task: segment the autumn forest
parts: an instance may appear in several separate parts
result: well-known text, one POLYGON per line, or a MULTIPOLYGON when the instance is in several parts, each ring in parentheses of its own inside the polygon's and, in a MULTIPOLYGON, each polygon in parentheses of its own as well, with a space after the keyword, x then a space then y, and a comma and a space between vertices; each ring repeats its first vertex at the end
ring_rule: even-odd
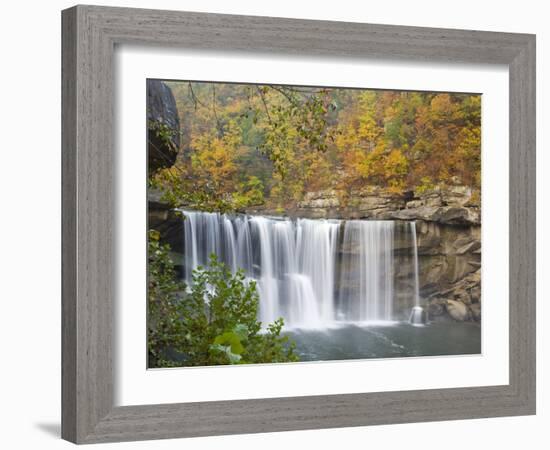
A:
MULTIPOLYGON (((166 199, 177 205, 183 201, 206 210, 240 210, 259 205, 283 211, 302 199, 307 192, 334 188, 344 197, 356 188, 366 185, 382 186, 397 194, 409 190, 421 192, 451 182, 478 188, 480 184, 481 95, 466 94, 278 86, 188 82, 167 82, 174 95, 182 126, 180 150, 176 164, 153 174, 152 184, 164 190, 166 199)), ((170 130, 162 130, 162 124, 153 124, 148 127, 158 127, 157 133, 170 139, 170 130)))
POLYGON ((481 94, 400 91, 325 87, 147 80, 148 220, 148 362, 150 368, 461 354, 479 354, 481 345, 481 94))

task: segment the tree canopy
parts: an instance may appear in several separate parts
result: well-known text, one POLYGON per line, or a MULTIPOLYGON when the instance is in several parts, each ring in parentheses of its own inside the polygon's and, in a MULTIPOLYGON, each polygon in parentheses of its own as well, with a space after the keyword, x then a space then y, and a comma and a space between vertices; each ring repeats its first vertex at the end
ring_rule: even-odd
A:
POLYGON ((181 145, 177 161, 172 167, 160 170, 151 177, 152 185, 162 189, 166 200, 176 206, 189 205, 202 210, 240 210, 261 205, 284 210, 302 200, 307 192, 328 189, 350 192, 363 186, 377 185, 396 193, 412 190, 422 191, 453 182, 479 188, 481 165, 481 96, 472 94, 369 90, 362 89, 296 87, 273 85, 250 85, 225 83, 167 82, 174 94, 182 126, 181 145))

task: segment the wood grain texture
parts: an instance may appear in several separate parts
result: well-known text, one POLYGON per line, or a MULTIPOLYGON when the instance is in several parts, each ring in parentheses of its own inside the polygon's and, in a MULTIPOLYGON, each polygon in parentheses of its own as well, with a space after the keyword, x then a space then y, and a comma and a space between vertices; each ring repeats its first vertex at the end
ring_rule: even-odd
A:
POLYGON ((62 29, 63 133, 63 248, 62 344, 63 348, 62 437, 73 442, 86 443, 262 432, 531 414, 535 413, 535 39, 533 35, 381 25, 86 6, 79 6, 63 11, 62 29), (160 405, 113 407, 113 375, 112 362, 114 291, 113 217, 115 212, 113 166, 115 159, 113 113, 113 53, 115 44, 142 44, 193 49, 275 54, 289 57, 376 58, 419 61, 506 64, 510 72, 510 384, 503 386, 378 393, 371 393, 160 405))
POLYGON ((62 436, 72 441, 76 441, 76 361, 77 357, 76 310, 77 306, 76 273, 77 262, 76 251, 76 212, 77 208, 76 197, 76 132, 77 128, 76 113, 76 63, 77 59, 76 40, 67 38, 76 36, 75 21, 76 9, 67 11, 62 17, 62 33, 64 37, 62 43, 62 155, 62 311, 62 436))
POLYGON ((84 8, 73 8, 65 13, 63 19, 63 79, 68 96, 63 99, 63 132, 66 137, 63 141, 63 214, 68 227, 63 230, 63 279, 67 289, 62 292, 63 316, 63 400, 72 406, 62 416, 62 437, 78 442, 92 433, 97 423, 111 411, 113 403, 112 354, 113 257, 112 246, 113 176, 112 115, 112 43, 107 35, 97 28, 84 8))

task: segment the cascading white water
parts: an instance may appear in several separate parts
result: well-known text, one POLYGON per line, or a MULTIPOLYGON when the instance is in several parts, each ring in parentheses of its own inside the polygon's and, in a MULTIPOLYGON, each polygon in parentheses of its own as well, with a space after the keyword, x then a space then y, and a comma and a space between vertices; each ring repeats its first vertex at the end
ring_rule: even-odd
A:
POLYGON ((394 223, 390 221, 367 221, 353 220, 346 222, 344 230, 340 296, 341 314, 346 320, 361 321, 370 321, 391 320, 393 311, 394 269, 393 243, 394 237, 394 223))
POLYGON ((412 240, 412 252, 414 280, 414 306, 411 310, 409 318, 409 323, 415 326, 422 326, 429 323, 429 319, 427 310, 420 306, 419 283, 418 254, 416 228, 416 224, 413 220, 410 225, 412 240))
POLYGON ((274 261, 273 240, 270 238, 271 234, 272 223, 264 217, 254 217, 251 222, 254 224, 253 230, 259 241, 259 251, 261 256, 258 288, 260 296, 260 320, 264 323, 269 323, 276 319, 279 308, 279 284, 277 278, 275 278, 275 269, 276 261, 274 261))
POLYGON ((416 228, 416 224, 413 220, 411 223, 410 221, 411 233, 413 243, 412 247, 413 251, 414 276, 415 277, 414 282, 414 294, 415 306, 420 306, 419 285, 419 277, 418 258, 417 239, 416 228))
POLYGON ((338 235, 340 222, 298 219, 297 226, 296 246, 298 255, 299 273, 303 274, 309 281, 318 304, 320 319, 324 322, 335 320, 335 304, 334 300, 338 235))
MULTIPOLYGON (((185 214, 184 231, 184 276, 187 283, 192 285, 192 271, 199 266, 206 266, 212 252, 234 272, 240 267, 248 279, 256 280, 260 299, 259 320, 265 325, 283 316, 287 327, 320 328, 329 326, 335 322, 362 322, 394 320, 394 221, 333 220, 295 219, 263 216, 231 215, 190 211, 181 211, 185 214)), ((415 261, 416 292, 415 303, 418 298, 418 267, 415 261)), ((415 237, 414 222, 409 229, 415 237)))
POLYGON ((238 216, 234 221, 237 232, 237 266, 243 270, 248 277, 252 277, 253 273, 253 258, 249 219, 247 216, 238 216))

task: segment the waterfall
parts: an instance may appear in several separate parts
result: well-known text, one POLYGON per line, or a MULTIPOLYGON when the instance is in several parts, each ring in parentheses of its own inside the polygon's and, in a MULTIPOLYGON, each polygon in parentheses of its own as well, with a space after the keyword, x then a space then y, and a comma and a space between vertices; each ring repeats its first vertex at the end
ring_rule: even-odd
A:
POLYGON ((417 308, 420 304, 419 287, 419 277, 418 258, 417 239, 416 228, 416 224, 413 220, 411 223, 410 221, 411 233, 413 243, 412 247, 413 251, 414 276, 414 297, 415 305, 417 308))
POLYGON ((296 246, 299 257, 299 272, 308 279, 319 306, 321 319, 325 322, 334 321, 335 314, 334 301, 337 247, 340 223, 333 221, 326 221, 298 219, 297 224, 297 233, 296 246))
MULTIPOLYGON (((260 299, 259 319, 265 326, 282 316, 288 328, 323 328, 340 322, 365 322, 394 320, 394 221, 299 219, 277 217, 183 211, 184 217, 184 278, 187 284, 192 285, 192 271, 198 267, 207 265, 210 253, 214 253, 233 273, 240 268, 248 279, 256 281, 260 299)), ((408 228, 414 237, 415 255, 415 305, 418 300, 418 265, 416 259, 416 234, 413 221, 408 228)))
POLYGON ((368 321, 391 320, 393 311, 394 266, 393 245, 394 224, 390 221, 368 221, 352 220, 345 223, 344 233, 340 298, 341 309, 340 313, 346 320, 361 321, 368 321))
POLYGON ((279 292, 279 283, 275 276, 275 270, 274 266, 278 263, 274 259, 273 242, 271 238, 273 223, 264 217, 256 217, 252 219, 255 233, 259 242, 259 251, 261 256, 258 288, 260 297, 260 319, 264 324, 269 323, 276 319, 279 308, 280 301, 279 292))

